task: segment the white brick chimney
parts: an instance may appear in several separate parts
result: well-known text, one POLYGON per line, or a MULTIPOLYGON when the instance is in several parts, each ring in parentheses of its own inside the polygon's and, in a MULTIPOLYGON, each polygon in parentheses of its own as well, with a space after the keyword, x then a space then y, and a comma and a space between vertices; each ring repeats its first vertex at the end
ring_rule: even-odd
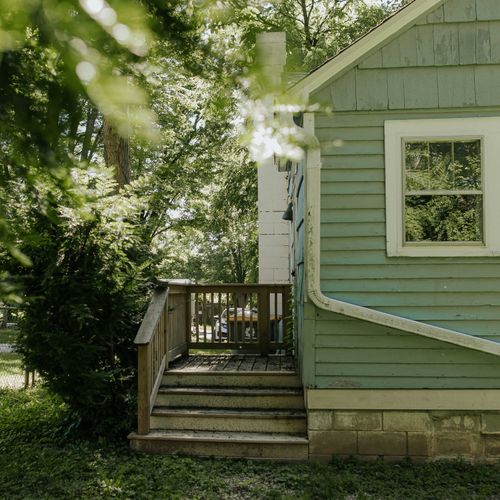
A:
MULTIPOLYGON (((283 214, 288 207, 287 194, 287 173, 279 172, 272 159, 259 164, 258 173, 258 201, 259 223, 259 283, 290 283, 290 223, 282 219, 283 214)), ((281 87, 283 71, 286 61, 286 34, 281 32, 257 34, 256 43, 257 59, 265 83, 271 94, 269 98, 271 100, 273 91, 278 91, 281 87)))

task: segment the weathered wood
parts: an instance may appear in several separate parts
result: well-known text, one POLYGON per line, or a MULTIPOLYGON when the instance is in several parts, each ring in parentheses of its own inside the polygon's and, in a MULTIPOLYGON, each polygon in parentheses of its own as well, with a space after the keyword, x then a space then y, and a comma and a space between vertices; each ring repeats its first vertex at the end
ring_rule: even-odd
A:
POLYGON ((431 24, 436 23, 440 23, 444 21, 444 13, 443 6, 440 6, 432 12, 427 16, 427 23, 431 24))
POLYGON ((459 47, 460 63, 461 65, 472 64, 476 64, 476 43, 477 39, 476 34, 477 33, 475 24, 467 23, 462 23, 458 25, 459 33, 459 47))
POLYGON ((164 285, 159 289, 155 291, 152 300, 136 337, 135 342, 138 347, 138 434, 147 434, 150 429, 150 415, 165 369, 168 368, 168 363, 176 356, 186 351, 188 343, 185 338, 185 327, 186 313, 185 309, 187 290, 186 285, 177 284, 172 287, 172 297, 170 298, 170 289, 164 285))
POLYGON ((415 28, 416 32, 416 56, 417 58, 416 65, 421 66, 425 66, 434 65, 435 60, 434 49, 434 30, 432 25, 423 25, 415 28))
MULTIPOLYGON (((282 320, 281 298, 285 291, 289 289, 289 285, 243 284, 214 285, 193 285, 189 287, 189 294, 196 299, 197 307, 197 316, 203 324, 195 326, 195 334, 188 340, 189 348, 204 349, 243 349, 247 352, 261 353, 264 344, 269 343, 269 340, 262 340, 261 331, 268 337, 271 328, 270 297, 273 296, 274 307, 278 312, 273 320, 277 323, 282 320), (262 310, 263 301, 268 301, 262 310), (263 298, 266 293, 269 297, 263 298), (216 304, 213 298, 217 298, 216 304)), ((280 342, 280 347, 284 346, 284 342, 280 342)), ((273 341, 273 347, 277 345, 273 341)), ((270 348, 266 347, 265 352, 270 348)))
POLYGON ((381 50, 377 50, 377 51, 370 55, 359 64, 359 68, 362 69, 367 69, 378 68, 382 67, 383 63, 382 58, 382 52, 381 50))
POLYGON ((337 110, 356 110, 356 79, 354 71, 350 71, 345 75, 339 78, 332 87, 332 100, 333 108, 337 110))
POLYGON ((166 289, 159 289, 154 292, 152 300, 150 304, 136 336, 134 342, 137 345, 143 345, 150 342, 160 318, 161 313, 165 306, 169 291, 167 287, 166 289))
POLYGON ((374 69, 372 70, 360 70, 356 71, 356 93, 357 109, 360 110, 383 109, 387 109, 388 105, 387 71, 380 69, 374 69))
POLYGON ((476 21, 476 0, 448 0, 444 5, 444 18, 445 22, 455 22, 476 21))
POLYGON ((479 20, 496 20, 500 19, 500 3, 496 0, 476 0, 477 18, 479 20))
POLYGON ((436 68, 409 68, 402 71, 405 101, 405 109, 413 109, 434 108, 438 107, 438 93, 437 72, 436 68))
POLYGON ((405 363, 344 363, 321 363, 317 362, 316 369, 317 376, 338 376, 355 379, 359 376, 366 377, 392 377, 396 379, 403 377, 417 378, 422 377, 433 377, 447 379, 449 384, 451 379, 459 378, 461 380, 469 378, 495 380, 497 386, 499 381, 499 364, 483 365, 479 365, 455 364, 445 365, 425 363, 405 363))
POLYGON ((382 55, 383 67, 387 68, 390 67, 400 67, 401 65, 400 48, 398 39, 392 41, 386 45, 382 49, 382 55))
POLYGON ((150 378, 150 346, 148 344, 138 346, 138 427, 138 434, 144 435, 148 433, 150 429, 150 415, 151 411, 150 400, 151 391, 150 378))
POLYGON ((258 327, 259 343, 261 347, 262 354, 268 354, 269 350, 270 336, 270 306, 268 288, 260 292, 258 299, 258 310, 259 308, 258 327))
POLYGON ((156 377, 150 394, 149 409, 150 414, 154 405, 155 401, 158 390, 161 384, 163 375, 167 366, 167 356, 164 354, 163 358, 156 371, 156 377))
POLYGON ((490 53, 491 63, 496 64, 500 63, 500 21, 493 21, 489 23, 490 39, 490 53))
POLYGON ((417 62, 417 29, 412 27, 411 29, 402 34, 399 38, 400 56, 402 66, 411 67, 416 66, 417 62))
POLYGON ((474 70, 472 67, 443 67, 438 69, 439 105, 445 108, 463 106, 475 106, 476 96, 474 70))
POLYGON ((476 26, 476 62, 479 64, 488 64, 490 61, 491 55, 490 34, 489 23, 478 23, 476 26))
POLYGON ((500 97, 500 66, 491 66, 477 66, 475 69, 477 104, 481 106, 485 106, 494 104, 498 105, 500 97))

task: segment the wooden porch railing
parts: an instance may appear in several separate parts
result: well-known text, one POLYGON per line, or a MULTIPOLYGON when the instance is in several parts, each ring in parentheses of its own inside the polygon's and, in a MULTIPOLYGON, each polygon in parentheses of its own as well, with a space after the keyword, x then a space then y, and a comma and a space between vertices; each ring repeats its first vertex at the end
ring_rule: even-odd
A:
POLYGON ((203 349, 240 349, 246 352, 265 354, 286 347, 286 336, 289 320, 289 303, 290 285, 252 284, 224 284, 220 285, 191 285, 188 290, 190 297, 192 315, 188 333, 188 344, 190 348, 203 349))
POLYGON ((188 353, 189 349, 236 349, 248 352, 264 354, 287 347, 286 341, 289 322, 289 307, 290 285, 247 284, 197 285, 185 280, 164 281, 154 293, 152 299, 134 342, 138 348, 138 434, 147 434, 150 429, 150 416, 164 372, 168 367, 169 362, 180 355, 188 353))
POLYGON ((0 303, 0 329, 7 329, 11 319, 14 319, 13 315, 19 310, 19 308, 11 306, 6 305, 2 303, 0 303))
POLYGON ((138 348, 138 434, 147 434, 150 429, 150 416, 163 374, 168 367, 168 362, 180 355, 188 352, 185 332, 187 319, 186 282, 177 282, 173 281, 164 283, 154 292, 153 297, 134 341, 138 348))

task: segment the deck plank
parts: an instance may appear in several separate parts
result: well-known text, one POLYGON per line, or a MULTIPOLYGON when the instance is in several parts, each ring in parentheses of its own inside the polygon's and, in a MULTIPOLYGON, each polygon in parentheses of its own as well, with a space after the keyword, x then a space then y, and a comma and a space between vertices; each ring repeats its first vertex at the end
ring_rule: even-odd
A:
POLYGON ((295 371, 295 362, 293 356, 281 356, 277 355, 263 356, 236 354, 220 354, 216 355, 200 355, 188 356, 180 358, 171 363, 169 367, 170 370, 183 370, 192 372, 203 371, 229 371, 252 372, 260 372, 267 371, 272 372, 295 371))
POLYGON ((284 360, 285 362, 285 366, 283 371, 295 371, 295 361, 293 357, 288 355, 289 356, 285 356, 284 360))
POLYGON ((242 360, 241 356, 235 355, 234 356, 230 356, 229 361, 225 364, 224 369, 224 371, 238 371, 238 367, 239 367, 242 361, 242 360))
POLYGON ((253 371, 267 371, 268 356, 258 356, 255 362, 253 367, 253 371))
POLYGON ((267 371, 280 371, 280 361, 279 356, 269 356, 268 359, 267 367, 267 371))
POLYGON ((253 367, 255 362, 255 356, 245 356, 245 357, 239 367, 239 371, 245 371, 243 372, 249 371, 253 371, 253 367))

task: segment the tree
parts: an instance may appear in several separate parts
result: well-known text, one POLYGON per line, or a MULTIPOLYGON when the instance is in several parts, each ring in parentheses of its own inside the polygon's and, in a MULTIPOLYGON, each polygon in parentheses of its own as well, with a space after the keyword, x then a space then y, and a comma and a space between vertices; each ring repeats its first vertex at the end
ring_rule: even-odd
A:
POLYGON ((127 138, 121 137, 117 131, 107 119, 104 119, 103 131, 104 145, 104 155, 106 167, 114 169, 115 174, 115 178, 120 189, 131 182, 130 153, 129 142, 127 138))
MULTIPOLYGON (((103 115, 120 137, 127 138, 131 133, 149 140, 157 135, 154 116, 149 107, 147 95, 137 84, 137 75, 145 69, 141 64, 155 35, 161 36, 163 41, 186 67, 194 66, 206 50, 198 32, 198 18, 183 2, 175 0, 166 4, 152 0, 145 0, 140 4, 132 0, 112 1, 108 3, 103 0, 68 0, 64 2, 53 0, 31 0, 27 2, 1 0, 0 6, 0 199, 9 197, 13 179, 19 179, 36 192, 36 184, 41 181, 50 186, 47 196, 60 191, 69 196, 72 182, 70 172, 79 160, 88 161, 96 151, 102 132, 103 115), (85 132, 79 148, 78 143, 83 128, 85 132), (74 154, 80 149, 80 157, 74 154)), ((15 232, 12 227, 6 204, 2 204, 0 210, 0 252, 6 252, 28 264, 30 260, 19 253, 15 232)), ((113 148, 109 143, 109 160, 117 149, 123 153, 126 147, 113 148)), ((0 290, 12 289, 4 276, 0 290)))
MULTIPOLYGON (((153 1, 139 3, 127 0, 108 3, 98 0, 38 1, 26 2, 0 2, 0 257, 1 280, 0 293, 3 298, 23 297, 24 316, 19 346, 28 367, 40 371, 47 385, 67 402, 74 411, 82 429, 91 432, 130 429, 135 364, 132 340, 143 315, 154 275, 149 240, 145 239, 141 222, 146 209, 143 185, 140 179, 114 196, 117 186, 99 165, 88 165, 96 160, 102 164, 102 130, 110 124, 116 137, 146 141, 158 136, 156 121, 148 103, 147 93, 137 85, 149 70, 145 56, 155 31, 165 36, 161 43, 168 47, 170 58, 178 57, 178 67, 192 68, 204 47, 198 36, 196 19, 186 12, 182 3, 170 2, 165 8, 153 1)), ((108 143, 106 154, 111 157, 114 153, 108 143)))
POLYGON ((267 2, 239 0, 229 0, 236 14, 235 18, 242 29, 242 37, 248 45, 252 45, 257 31, 283 31, 287 33, 288 69, 292 71, 310 71, 337 53, 379 23, 403 4, 405 0, 387 0, 377 4, 368 4, 363 0, 283 0, 279 2, 267 2))

